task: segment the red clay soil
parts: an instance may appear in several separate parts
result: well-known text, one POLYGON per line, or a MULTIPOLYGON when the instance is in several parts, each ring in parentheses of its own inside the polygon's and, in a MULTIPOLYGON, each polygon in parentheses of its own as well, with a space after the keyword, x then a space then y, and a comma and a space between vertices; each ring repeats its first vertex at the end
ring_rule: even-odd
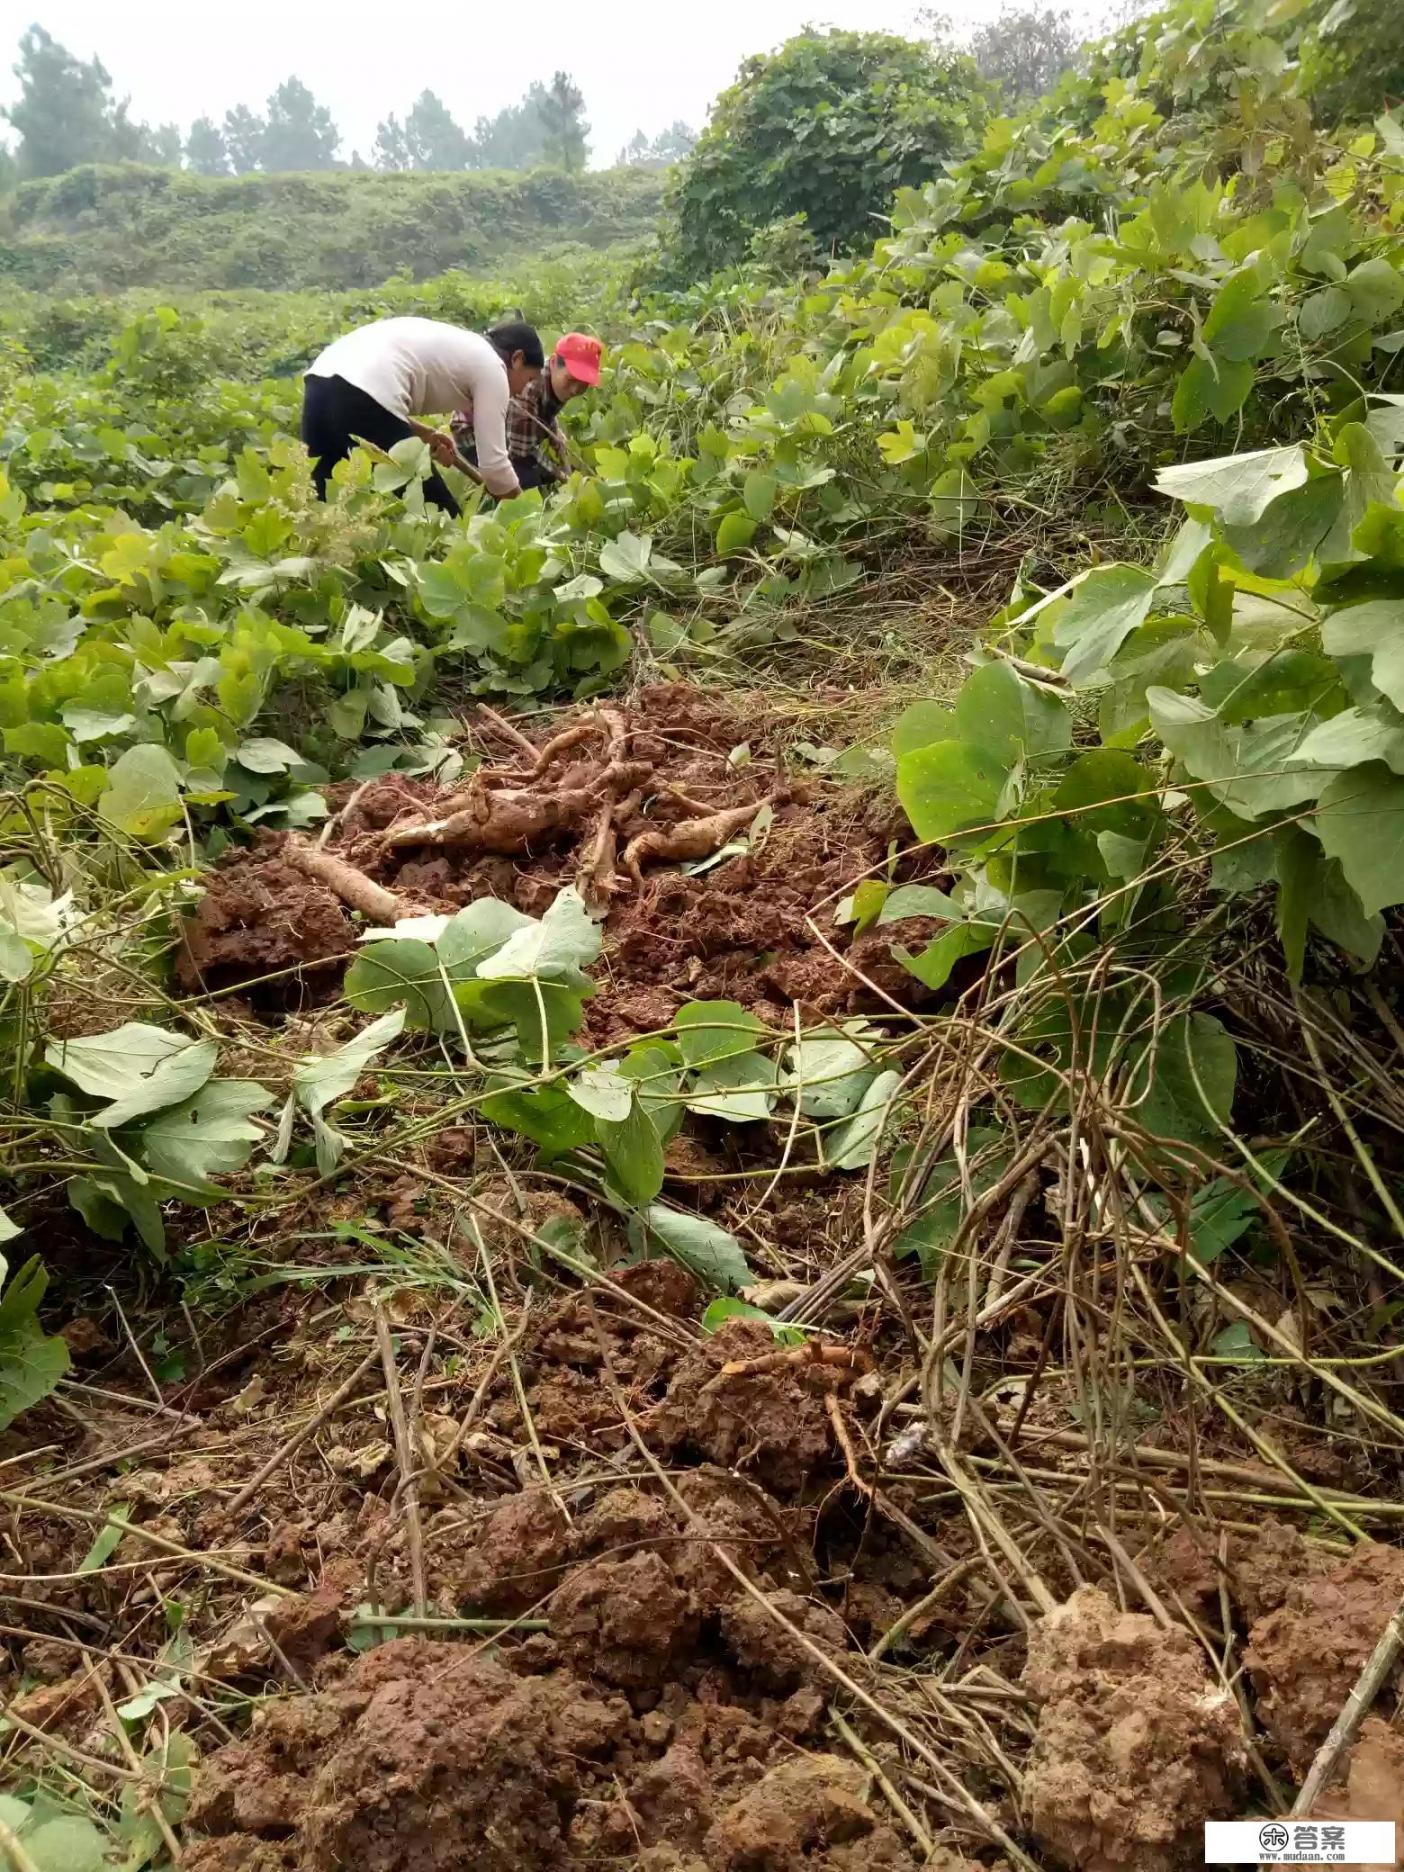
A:
MULTIPOLYGON (((911 835, 892 800, 860 797, 817 778, 789 775, 764 745, 765 725, 743 719, 724 697, 669 683, 642 691, 633 707, 621 710, 631 761, 651 774, 640 804, 621 807, 620 840, 686 816, 671 794, 723 808, 774 801, 774 821, 761 848, 692 876, 674 863, 649 861, 637 887, 621 874, 608 906, 600 995, 587 1009, 586 1039, 595 1046, 666 1027, 684 1000, 734 998, 772 1023, 788 1024, 794 1001, 808 1018, 883 1006, 883 993, 910 1007, 927 997, 919 983, 892 958, 892 935, 874 930, 855 942, 833 919, 838 900, 865 874, 885 874, 890 850, 911 835), (744 741, 754 750, 747 765, 731 766, 727 755, 744 741)), ((355 919, 330 888, 303 875, 286 862, 282 837, 266 833, 251 850, 227 855, 208 876, 206 894, 186 926, 176 972, 187 991, 246 987, 266 1007, 333 990, 358 937, 355 919), (287 972, 311 964, 305 981, 287 972)), ((391 775, 345 796, 329 849, 414 907, 450 911, 488 894, 538 916, 581 869, 585 827, 548 829, 516 855, 383 844, 387 828, 408 818, 431 818, 443 794, 427 783, 391 775)), ((549 784, 567 794, 597 771, 584 762, 552 768, 549 784)), ((897 864, 898 879, 937 874, 938 860, 918 852, 897 864)), ((919 948, 929 932, 925 924, 906 922, 894 939, 919 948)))
POLYGON ((1024 1682, 1041 1705, 1037 1735, 1024 1789, 1033 1830, 1055 1863, 1090 1872, 1168 1872, 1202 1862, 1204 1820, 1236 1812, 1236 1789, 1245 1760, 1237 1707, 1230 1691, 1207 1678, 1202 1650, 1183 1628, 1164 1629, 1149 1616, 1120 1612, 1099 1588, 1081 1588, 1031 1632, 1024 1682))
MULTIPOLYGON (((244 1504, 237 1491, 347 1374, 349 1353, 307 1326, 290 1291, 263 1294, 225 1341, 207 1344, 212 1374, 169 1398, 204 1415, 135 1466, 78 1482, 65 1501, 88 1521, 26 1510, 11 1531, 56 1622, 0 1661, 0 1698, 60 1742, 90 1749, 104 1706, 67 1621, 96 1621, 154 1673, 164 1630, 133 1600, 127 1546, 113 1573, 78 1573, 96 1521, 116 1503, 184 1554, 211 1553, 293 1596, 280 1598, 212 1573, 193 1591, 189 1559, 146 1555, 140 1579, 187 1602, 202 1700, 161 1706, 203 1749, 183 1861, 189 1872, 518 1872, 605 1865, 671 1872, 911 1872, 924 1861, 865 1766, 842 1748, 827 1713, 837 1694, 865 1745, 901 1785, 897 1749, 836 1684, 830 1661, 910 1717, 926 1680, 964 1658, 955 1682, 1004 1686, 980 1711, 1019 1778, 1013 1787, 988 1759, 953 1758, 974 1794, 1043 1864, 1086 1872, 1176 1872, 1202 1863, 1202 1820, 1256 1812, 1262 1792, 1245 1765, 1240 1713, 1192 1638, 1084 1588, 1024 1637, 977 1571, 916 1620, 876 1671, 862 1655, 973 1550, 970 1528, 941 1492, 882 1477, 887 1501, 908 1515, 917 1543, 852 1484, 835 1417, 862 1471, 876 1476, 881 1391, 862 1366, 793 1358, 755 1321, 699 1336, 703 1296, 685 1270, 662 1260, 621 1269, 589 1291, 544 1302, 473 1406, 491 1351, 449 1335, 428 1373, 418 1427, 430 1462, 420 1475, 424 1592, 430 1617, 524 1619, 543 1629, 396 1638, 358 1657, 367 1603, 402 1611, 414 1597, 413 1553, 379 1371, 244 1504), (212 1682, 247 1696, 248 1728, 231 1744, 203 1720, 212 1682)), ((1228 1540, 1224 1592, 1232 1624, 1253 1629, 1244 1686, 1268 1761, 1290 1782, 1339 1707, 1404 1583, 1404 1554, 1370 1546, 1339 1562, 1279 1523, 1228 1540)), ((1326 1797, 1330 1811, 1391 1818, 1400 1766, 1397 1733, 1372 1716, 1326 1797)), ((1218 1534, 1142 1554, 1167 1602, 1219 1619, 1218 1534)), ((407 1373, 426 1329, 455 1319, 426 1294, 392 1295, 407 1373)), ((998 1872, 997 1852, 958 1821, 930 1864, 945 1872, 998 1872)), ((124 1420, 119 1445, 151 1439, 150 1414, 124 1420)), ((39 1434, 74 1437, 73 1421, 55 1413, 39 1434)), ((131 1687, 99 1658, 113 1700, 131 1687)), ((233 1695, 219 1697, 226 1722, 243 1727, 233 1695)))
POLYGON ((1295 1774, 1304 1774, 1404 1594, 1404 1551, 1367 1542, 1326 1574, 1291 1581, 1281 1603, 1252 1624, 1246 1662, 1258 1699, 1258 1714, 1295 1774))
MULTIPOLYGON (((1323 1819, 1367 1820, 1393 1822, 1397 1842, 1404 1837, 1404 1734, 1378 1717, 1366 1717, 1335 1784, 1319 1799, 1313 1814, 1323 1819)), ((1366 1866, 1363 1872, 1393 1872, 1393 1866, 1366 1866)))
MULTIPOLYGON (((675 1498, 648 1484, 610 1480, 609 1442, 628 1443, 613 1423, 595 1445, 590 1487, 515 1486, 484 1511, 454 1498, 425 1516, 424 1551, 430 1603, 436 1613, 544 1617, 548 1630, 494 1646, 396 1639, 351 1662, 332 1640, 319 1660, 302 1648, 298 1676, 315 1687, 260 1706, 250 1734, 207 1760, 189 1820, 188 1872, 340 1872, 490 1872, 591 1864, 697 1868, 699 1872, 915 1872, 916 1863, 860 1764, 823 1754, 831 1681, 820 1659, 853 1654, 854 1638, 826 1593, 811 1551, 818 1512, 844 1475, 823 1397, 846 1398, 854 1372, 817 1363, 731 1373, 724 1368, 774 1358, 774 1341, 765 1326, 736 1321, 694 1348, 671 1344, 644 1313, 600 1296, 556 1303, 521 1347, 521 1374, 534 1419, 560 1375, 572 1370, 608 1401, 614 1380, 628 1392, 647 1441, 674 1475, 675 1498), (743 1443, 736 1428, 749 1418, 756 1435, 743 1443)), ((320 1575, 323 1589, 278 1609, 284 1635, 314 1631, 331 1592, 347 1607, 366 1597, 370 1564, 383 1601, 402 1605, 410 1583, 404 1516, 367 1498, 353 1523, 308 1503, 310 1543, 286 1527, 271 1538, 269 1573, 301 1587, 320 1575)), ((647 1264, 622 1272, 615 1284, 667 1320, 695 1316, 701 1296, 673 1264, 647 1264)), ((520 1446, 525 1434, 514 1385, 504 1379, 484 1416, 483 1453, 520 1446)))

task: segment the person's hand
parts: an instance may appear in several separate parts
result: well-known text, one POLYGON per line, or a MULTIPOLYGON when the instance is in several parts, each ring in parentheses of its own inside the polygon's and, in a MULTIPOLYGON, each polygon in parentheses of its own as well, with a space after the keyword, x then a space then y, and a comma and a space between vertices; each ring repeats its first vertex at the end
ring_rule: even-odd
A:
POLYGON ((434 431, 426 438, 434 461, 441 466, 460 466, 457 446, 450 432, 434 431))

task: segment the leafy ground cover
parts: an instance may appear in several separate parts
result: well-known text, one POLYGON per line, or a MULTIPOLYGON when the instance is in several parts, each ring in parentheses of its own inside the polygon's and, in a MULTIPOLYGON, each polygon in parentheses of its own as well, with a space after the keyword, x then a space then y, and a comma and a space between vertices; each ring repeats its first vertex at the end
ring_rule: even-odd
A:
MULTIPOLYGON (((423 507, 419 445, 349 463, 321 508, 293 442, 297 360, 347 299, 98 307, 17 306, 6 330, 0 721, 9 773, 0 892, 7 1282, 0 1297, 5 1794, 0 1847, 22 1871, 626 1864, 688 1872, 815 1866, 1164 1868, 1198 1862, 1206 1816, 1401 1817, 1392 1616, 1400 1602, 1398 903, 1404 902, 1400 129, 1312 123, 1298 57, 1273 56, 1267 16, 1210 36, 1200 9, 1162 22, 897 206, 872 255, 797 282, 769 258, 679 295, 600 282, 608 381, 571 430, 581 468, 559 493, 447 520, 423 507), (79 369, 53 368, 65 317, 88 350, 79 369)), ((510 292, 453 277, 363 301, 477 319, 510 292)), ((530 287, 573 323, 566 278, 543 270, 530 287)))

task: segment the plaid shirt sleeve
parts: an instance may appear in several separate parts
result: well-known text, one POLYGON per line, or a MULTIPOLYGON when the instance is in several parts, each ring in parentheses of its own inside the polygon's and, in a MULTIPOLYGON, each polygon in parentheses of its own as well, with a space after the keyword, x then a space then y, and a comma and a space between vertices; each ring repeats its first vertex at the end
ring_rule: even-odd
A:
MULTIPOLYGON (((542 405, 547 379, 544 372, 519 395, 509 401, 505 422, 506 451, 513 461, 536 460, 548 469, 554 469, 553 452, 559 452, 560 459, 564 461, 564 441, 557 422, 547 420, 542 414, 542 405)), ((451 429, 461 448, 472 449, 475 441, 473 418, 470 410, 465 409, 454 413, 450 420, 451 429)))
POLYGON ((506 422, 506 442, 508 455, 514 460, 536 458, 545 468, 553 466, 550 455, 551 446, 559 448, 562 440, 557 425, 543 417, 542 406, 547 380, 544 372, 509 404, 506 422))

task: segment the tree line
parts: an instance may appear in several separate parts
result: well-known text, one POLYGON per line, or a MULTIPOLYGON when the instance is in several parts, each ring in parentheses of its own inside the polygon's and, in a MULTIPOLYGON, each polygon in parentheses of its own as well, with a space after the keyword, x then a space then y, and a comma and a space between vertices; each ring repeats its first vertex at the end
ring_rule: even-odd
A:
MULTIPOLYGON (((551 167, 578 174, 587 164, 590 131, 582 93, 567 71, 531 85, 522 99, 464 129, 434 91, 426 89, 402 118, 393 113, 380 123, 369 163, 357 151, 342 159, 342 135, 330 111, 297 76, 290 76, 270 94, 261 113, 239 104, 218 120, 202 114, 184 135, 176 122, 153 125, 132 119, 127 101, 115 98, 110 75, 97 57, 84 62, 35 23, 22 35, 14 71, 20 88, 17 101, 0 112, 19 137, 14 152, 0 145, 0 183, 61 174, 82 164, 128 161, 180 168, 205 176, 357 169, 443 171, 551 167)), ((641 129, 618 154, 619 163, 663 165, 681 158, 696 138, 680 121, 651 139, 641 129)))

